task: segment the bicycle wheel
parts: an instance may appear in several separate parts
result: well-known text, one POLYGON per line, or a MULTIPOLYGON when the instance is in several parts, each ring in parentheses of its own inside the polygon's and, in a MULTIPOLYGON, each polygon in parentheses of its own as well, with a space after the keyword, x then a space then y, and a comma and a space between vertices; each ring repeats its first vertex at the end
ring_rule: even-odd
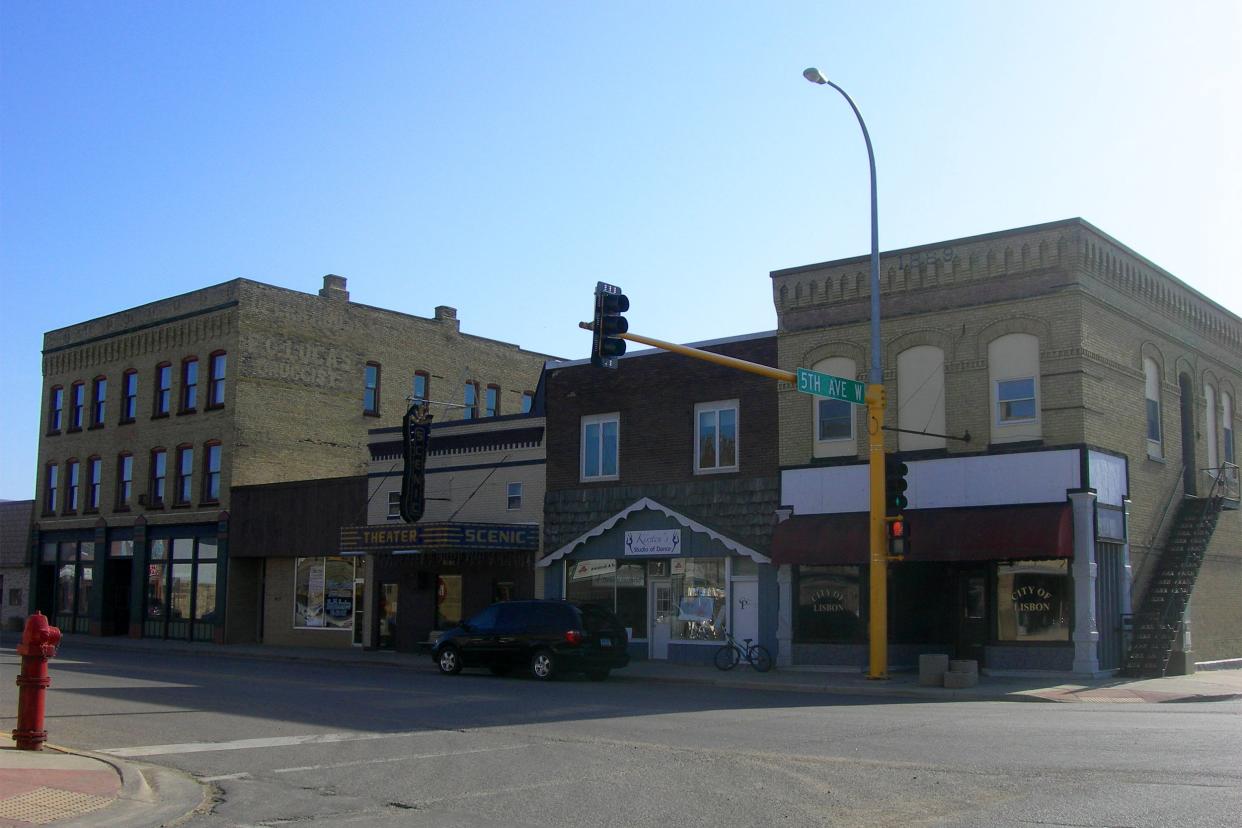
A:
POLYGON ((773 664, 772 658, 768 650, 761 645, 755 645, 751 646, 748 650, 747 655, 747 660, 756 671, 761 672, 767 672, 772 668, 773 664))
POLYGON ((716 652, 714 658, 715 665, 719 670, 726 671, 730 670, 738 664, 740 660, 740 655, 737 648, 727 644, 720 647, 716 652))

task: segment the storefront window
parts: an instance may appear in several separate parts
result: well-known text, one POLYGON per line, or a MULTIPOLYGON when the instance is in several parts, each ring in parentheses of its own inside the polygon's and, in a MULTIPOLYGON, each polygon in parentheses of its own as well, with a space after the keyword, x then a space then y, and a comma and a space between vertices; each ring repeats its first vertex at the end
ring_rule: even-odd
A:
POLYGON ((172 575, 170 595, 170 620, 188 620, 191 616, 192 577, 193 565, 189 563, 179 563, 172 564, 172 575))
POLYGON ((166 565, 162 563, 149 563, 148 568, 147 601, 147 618, 159 619, 164 617, 164 607, 166 603, 165 583, 166 565))
MULTIPOLYGON (((350 558, 334 557, 316 557, 312 558, 298 558, 296 562, 294 628, 322 628, 343 630, 352 629, 353 622, 354 580, 354 563, 350 558)), ((212 591, 214 605, 214 581, 212 591)))
POLYGON ((620 563, 615 560, 593 560, 568 563, 567 585, 566 594, 567 600, 577 603, 598 605, 614 612, 623 626, 629 629, 631 639, 644 639, 647 635, 647 613, 646 570, 642 563, 620 563))
POLYGON ((216 622, 217 547, 215 538, 201 539, 180 537, 169 539, 153 539, 150 543, 147 558, 146 617, 157 623, 147 628, 146 635, 211 639, 211 628, 201 626, 191 629, 191 625, 171 625, 170 622, 200 621, 209 624, 216 622))
POLYGON ((849 642, 861 640, 865 622, 862 617, 861 596, 861 568, 857 566, 798 566, 797 571, 797 595, 794 625, 794 640, 801 642, 849 642))
POLYGON ((682 558, 671 560, 672 588, 674 598, 677 602, 677 613, 672 623, 671 638, 675 640, 722 640, 724 636, 724 624, 726 608, 725 571, 725 560, 721 558, 682 558))
POLYGON ((93 583, 93 567, 89 566, 83 566, 80 570, 78 585, 77 604, 79 615, 85 615, 89 613, 90 609, 90 599, 93 583))
POLYGON ((436 622, 437 628, 442 630, 459 624, 462 618, 462 575, 442 575, 437 578, 436 607, 436 622))
POLYGON ((998 639, 1004 641, 1069 641, 1072 595, 1067 560, 1020 561, 997 564, 997 595, 998 639))
POLYGON ((75 565, 70 563, 61 565, 58 571, 57 582, 57 597, 56 604, 58 615, 74 615, 76 593, 75 586, 75 565))

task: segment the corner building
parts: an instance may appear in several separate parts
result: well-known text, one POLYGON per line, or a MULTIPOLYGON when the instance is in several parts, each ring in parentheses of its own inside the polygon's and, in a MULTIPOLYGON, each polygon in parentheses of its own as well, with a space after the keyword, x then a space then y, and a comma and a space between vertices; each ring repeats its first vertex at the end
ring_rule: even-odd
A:
MULTIPOLYGON (((1080 218, 882 253, 880 270, 883 366, 887 400, 885 448, 909 465, 908 554, 889 568, 890 666, 912 666, 924 651, 976 659, 988 670, 1158 674, 1242 658, 1242 534, 1234 437, 1242 366, 1242 319, 1080 218)), ((784 663, 865 666, 868 607, 867 436, 865 409, 783 388, 778 391, 782 519, 773 536, 772 561, 780 568, 780 656, 784 663)), ((770 275, 779 322, 779 364, 865 381, 870 363, 869 257, 777 270, 770 275)))
MULTIPOLYGON (((266 535, 269 548, 230 556, 230 526, 241 517, 251 526, 264 520, 263 514, 238 514, 233 490, 295 481, 361 479, 366 473, 367 430, 399 424, 411 397, 433 400, 438 420, 516 413, 528 407, 546 357, 503 342, 461 333, 455 309, 439 306, 431 319, 350 302, 345 278, 329 274, 317 296, 241 278, 49 332, 44 338, 41 428, 34 520, 31 604, 68 632, 249 643, 264 637, 263 594, 268 585, 296 582, 298 538, 266 535)), ((350 637, 331 628, 299 639, 321 647, 350 637)))

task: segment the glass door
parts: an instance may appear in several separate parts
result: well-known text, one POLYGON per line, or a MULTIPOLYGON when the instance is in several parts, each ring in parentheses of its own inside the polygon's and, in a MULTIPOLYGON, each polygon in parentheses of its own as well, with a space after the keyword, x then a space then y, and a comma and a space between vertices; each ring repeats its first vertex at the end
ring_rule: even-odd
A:
POLYGON ((672 594, 671 582, 667 579, 651 580, 650 646, 650 659, 666 660, 668 656, 668 649, 672 626, 676 614, 672 594))

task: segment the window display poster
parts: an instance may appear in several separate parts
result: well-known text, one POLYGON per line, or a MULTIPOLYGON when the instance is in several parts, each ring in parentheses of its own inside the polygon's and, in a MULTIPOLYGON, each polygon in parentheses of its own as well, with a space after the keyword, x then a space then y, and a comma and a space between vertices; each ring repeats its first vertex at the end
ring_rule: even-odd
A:
POLYGON ((353 623, 355 569, 353 560, 337 557, 297 558, 295 574, 294 628, 352 629, 353 623))

